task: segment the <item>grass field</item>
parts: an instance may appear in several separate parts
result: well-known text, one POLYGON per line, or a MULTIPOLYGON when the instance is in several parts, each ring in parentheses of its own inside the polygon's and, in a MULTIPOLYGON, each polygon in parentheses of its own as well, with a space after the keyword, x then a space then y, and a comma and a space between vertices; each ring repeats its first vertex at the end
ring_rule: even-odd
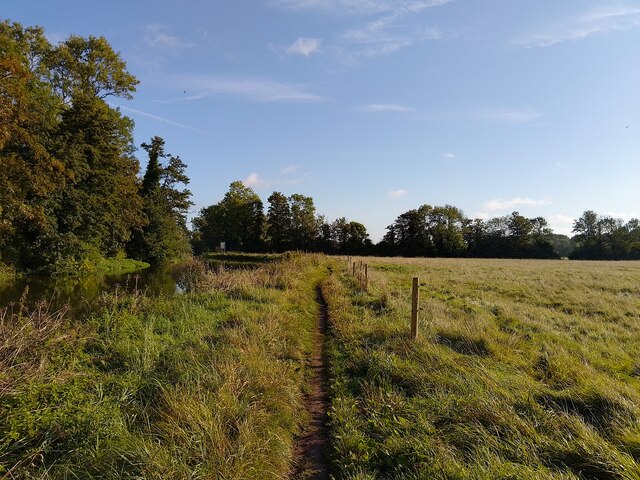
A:
POLYGON ((236 258, 231 268, 208 270, 197 261, 178 269, 185 294, 151 299, 140 294, 103 296, 100 308, 84 319, 46 310, 45 304, 29 312, 17 306, 0 312, 0 478, 19 479, 282 479, 291 478, 294 437, 307 422, 304 399, 314 326, 317 319, 316 285, 321 284, 329 309, 326 360, 329 366, 329 459, 334 479, 640 479, 640 262, 601 262, 435 259, 369 259, 370 286, 365 293, 358 287, 344 259, 292 254, 274 257, 236 258), (420 335, 415 342, 409 338, 411 278, 416 275, 421 281, 420 335))
POLYGON ((337 478, 366 479, 383 478, 434 479, 640 479, 640 263, 599 263, 550 261, 410 259, 365 259, 370 265, 370 287, 368 293, 359 292, 345 267, 343 275, 331 279, 324 285, 332 322, 333 337, 330 344, 332 457, 337 478), (419 340, 409 341, 411 278, 417 275, 421 279, 421 320, 419 340))
POLYGON ((0 313, 0 478, 39 479, 95 478, 100 479, 245 479, 286 478, 292 462, 292 439, 306 420, 302 394, 313 329, 318 312, 315 287, 328 271, 319 257, 292 255, 281 261, 252 270, 206 272, 200 263, 183 266, 181 275, 186 294, 152 299, 141 295, 105 296, 100 309, 89 318, 73 319, 60 313, 48 312, 43 304, 34 311, 6 310, 0 313))

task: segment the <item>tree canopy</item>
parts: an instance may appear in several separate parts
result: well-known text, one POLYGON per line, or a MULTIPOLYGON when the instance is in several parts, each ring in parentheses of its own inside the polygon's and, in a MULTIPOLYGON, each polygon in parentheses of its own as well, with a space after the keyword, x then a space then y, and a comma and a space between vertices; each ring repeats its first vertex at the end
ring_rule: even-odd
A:
MULTIPOLYGON (((49 44, 41 27, 26 27, 4 20, 0 25, 0 193, 0 259, 26 271, 55 273, 76 272, 79 268, 88 267, 98 258, 115 254, 129 248, 133 233, 149 227, 150 209, 148 192, 141 192, 138 160, 134 157, 133 121, 104 101, 108 97, 131 98, 138 82, 126 69, 126 64, 103 37, 71 36, 56 46, 49 44)), ((175 156, 162 171, 162 194, 171 205, 170 221, 180 228, 182 237, 186 238, 186 210, 189 206, 188 191, 173 190, 172 184, 185 181, 184 164, 175 156)))

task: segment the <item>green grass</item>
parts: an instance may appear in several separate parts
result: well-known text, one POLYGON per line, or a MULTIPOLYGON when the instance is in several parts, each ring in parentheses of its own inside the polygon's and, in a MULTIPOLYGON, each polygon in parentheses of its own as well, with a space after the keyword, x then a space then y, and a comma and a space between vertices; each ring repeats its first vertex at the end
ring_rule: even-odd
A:
POLYGON ((153 299, 138 295, 104 297, 101 309, 89 318, 71 319, 61 313, 48 312, 44 304, 34 311, 0 313, 0 474, 10 478, 252 479, 287 478, 292 458, 292 439, 306 419, 302 401, 307 360, 318 310, 314 289, 328 271, 321 257, 294 255, 254 270, 209 272, 198 262, 182 268, 187 295, 153 299))
POLYGON ((330 342, 332 458, 337 479, 640 479, 640 262, 593 263, 552 261, 368 259, 370 266, 370 291, 360 293, 346 270, 324 284, 334 333, 330 342), (421 279, 421 319, 419 340, 409 340, 411 276, 421 279))
POLYGON ((61 312, 49 312, 44 302, 30 312, 18 306, 0 313, 0 477, 34 479, 93 478, 120 479, 288 479, 294 437, 307 420, 302 399, 317 310, 315 286, 321 281, 331 317, 327 356, 330 368, 330 456, 335 479, 640 479, 640 263, 438 259, 369 259, 370 289, 362 293, 346 268, 324 257, 286 254, 255 268, 209 270, 197 260, 175 268, 186 294, 152 299, 141 295, 112 295, 103 298, 101 308, 89 317, 73 319, 61 312), (409 339, 411 276, 421 277, 420 336, 416 342, 409 339))
POLYGON ((236 269, 249 268, 256 268, 262 265, 276 261, 283 257, 279 254, 259 254, 232 252, 226 253, 225 254, 212 252, 203 255, 202 258, 210 267, 220 267, 236 269))

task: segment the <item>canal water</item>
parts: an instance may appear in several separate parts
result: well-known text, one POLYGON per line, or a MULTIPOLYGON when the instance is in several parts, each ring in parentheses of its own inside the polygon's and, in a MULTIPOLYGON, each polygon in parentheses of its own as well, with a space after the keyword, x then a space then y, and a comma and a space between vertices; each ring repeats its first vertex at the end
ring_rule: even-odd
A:
POLYGON ((90 310, 93 303, 103 292, 112 293, 116 291, 125 292, 142 291, 151 296, 166 295, 172 295, 181 291, 177 284, 176 279, 170 268, 148 268, 136 272, 124 274, 97 274, 74 278, 24 277, 0 284, 0 309, 19 303, 22 299, 24 304, 31 306, 42 300, 48 301, 50 310, 56 310, 67 305, 72 311, 81 312, 90 310))
MULTIPOLYGON (((174 270, 170 267, 155 268, 151 267, 127 274, 97 274, 84 276, 80 278, 57 278, 32 276, 20 278, 0 284, 0 310, 21 303, 31 307, 41 300, 48 302, 50 311, 54 311, 66 306, 73 312, 89 312, 94 302, 104 293, 142 291, 148 296, 172 295, 183 292, 174 270)), ((225 255, 206 259, 207 266, 214 271, 221 267, 228 269, 254 269, 265 263, 273 261, 276 257, 267 255, 262 256, 225 255)))

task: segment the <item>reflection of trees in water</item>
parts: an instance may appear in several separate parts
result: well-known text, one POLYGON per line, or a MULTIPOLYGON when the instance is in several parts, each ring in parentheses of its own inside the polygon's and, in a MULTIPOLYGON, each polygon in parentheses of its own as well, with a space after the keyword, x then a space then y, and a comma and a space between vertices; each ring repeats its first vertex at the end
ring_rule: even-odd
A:
POLYGON ((160 268, 156 269, 148 269, 133 273, 117 275, 90 275, 79 278, 56 278, 32 277, 16 279, 0 287, 0 308, 4 308, 12 303, 18 303, 26 291, 26 304, 33 305, 40 300, 48 301, 52 309, 57 309, 68 304, 73 311, 85 311, 91 308, 93 301, 103 292, 123 291, 132 292, 136 289, 152 296, 165 295, 170 295, 176 292, 176 284, 170 268, 160 268))

